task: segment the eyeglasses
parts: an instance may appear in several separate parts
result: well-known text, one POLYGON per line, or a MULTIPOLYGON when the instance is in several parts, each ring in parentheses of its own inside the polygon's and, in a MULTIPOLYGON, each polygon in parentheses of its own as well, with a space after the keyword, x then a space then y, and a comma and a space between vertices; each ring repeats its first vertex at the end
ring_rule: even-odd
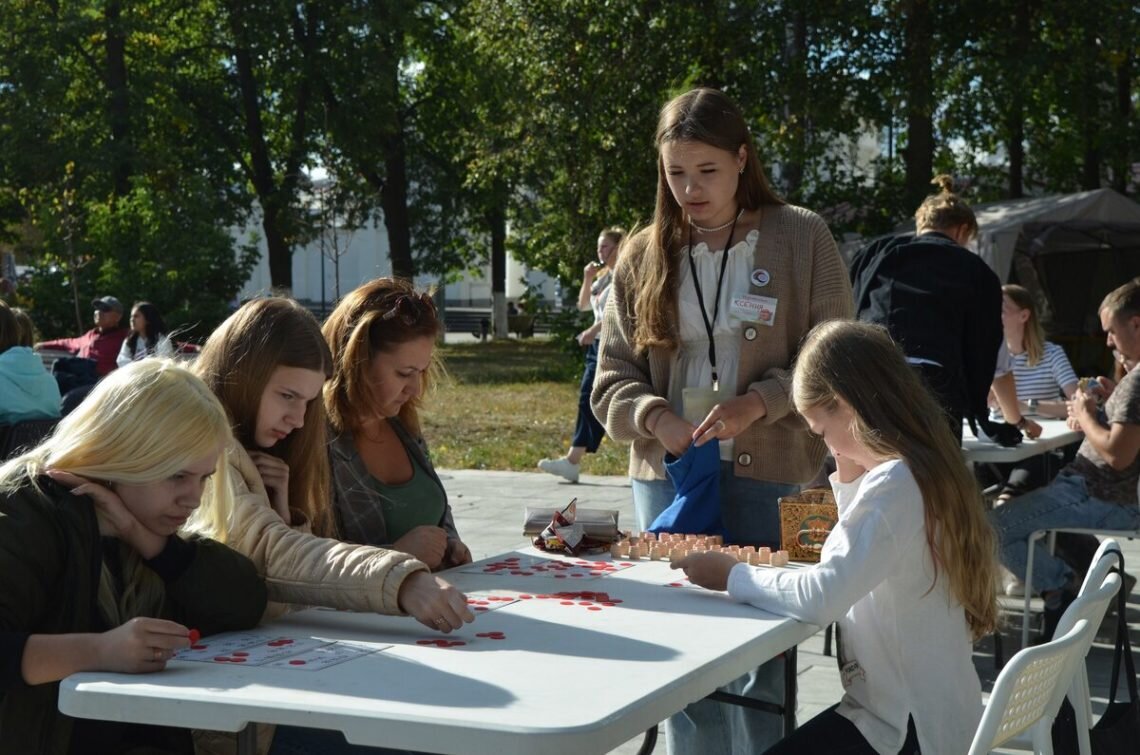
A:
POLYGON ((388 321, 398 317, 406 326, 416 326, 425 315, 429 314, 434 318, 436 311, 434 302, 428 294, 424 294, 402 295, 397 298, 393 307, 381 316, 381 321, 388 321))

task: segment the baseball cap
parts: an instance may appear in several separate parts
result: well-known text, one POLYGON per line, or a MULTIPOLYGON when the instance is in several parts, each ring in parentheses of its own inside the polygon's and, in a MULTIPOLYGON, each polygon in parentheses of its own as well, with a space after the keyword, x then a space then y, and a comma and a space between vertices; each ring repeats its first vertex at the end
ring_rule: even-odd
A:
POLYGON ((103 296, 92 301, 92 307, 100 311, 115 311, 121 314, 123 311, 123 307, 120 301, 116 298, 112 296, 103 296))

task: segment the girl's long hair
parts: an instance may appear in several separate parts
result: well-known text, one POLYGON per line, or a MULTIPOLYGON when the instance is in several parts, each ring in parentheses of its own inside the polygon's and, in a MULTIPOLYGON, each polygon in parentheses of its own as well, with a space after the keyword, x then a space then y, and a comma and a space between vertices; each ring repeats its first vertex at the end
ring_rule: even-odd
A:
MULTIPOLYGON (((221 453, 231 438, 228 416, 217 399, 198 377, 172 361, 155 358, 132 363, 104 377, 78 407, 61 420, 53 432, 35 448, 0 465, 0 493, 10 493, 36 480, 49 469, 61 470, 105 484, 149 484, 165 480, 197 460, 218 452, 219 464, 203 499, 191 520, 227 521, 231 502, 227 469, 221 453)), ((143 563, 138 553, 125 544, 121 545, 122 583, 120 588, 104 566, 99 587, 99 608, 114 627, 137 615, 159 615, 164 589, 160 579, 143 563)))
POLYGON ((852 407, 854 437, 878 459, 898 458, 907 464, 922 493, 927 541, 934 568, 932 589, 943 572, 951 593, 964 608, 966 620, 976 640, 996 627, 998 612, 995 589, 997 542, 976 483, 962 456, 960 445, 943 419, 944 411, 905 361, 903 353, 882 327, 857 322, 832 320, 818 325, 807 335, 796 362, 793 380, 793 400, 798 411, 816 407, 832 411, 840 398, 852 407))
POLYGON ((221 401, 231 419, 236 439, 245 448, 271 454, 283 460, 289 467, 289 503, 307 516, 314 534, 331 537, 336 530, 331 507, 331 490, 324 405, 319 396, 308 403, 303 425, 269 449, 257 448, 254 438, 259 408, 267 384, 277 367, 291 367, 315 371, 328 378, 332 373, 332 359, 314 316, 297 302, 282 297, 253 300, 242 306, 211 334, 195 362, 194 369, 221 401))
POLYGON ((678 96, 665 105, 660 114, 656 135, 658 182, 653 223, 640 233, 645 236, 629 248, 634 252, 627 261, 624 250, 618 264, 628 266, 634 282, 633 301, 635 318, 633 341, 638 350, 658 347, 673 351, 678 345, 677 292, 680 261, 677 254, 687 221, 684 211, 674 198, 669 188, 661 148, 667 143, 688 141, 699 142, 735 154, 742 146, 746 152, 744 169, 739 178, 736 194, 737 207, 751 211, 766 205, 780 205, 785 203, 770 187, 742 113, 738 106, 721 91, 709 88, 697 88, 678 96))
MULTIPOLYGON (((134 304, 132 311, 136 309, 140 311, 146 320, 145 333, 148 354, 153 354, 160 338, 168 333, 166 325, 157 307, 149 302, 142 301, 134 304)), ((135 352, 140 335, 132 329, 126 340, 132 357, 135 352)))
MULTIPOLYGON (((362 285, 344 297, 327 319, 323 327, 323 333, 334 360, 334 374, 323 390, 331 426, 339 433, 358 431, 367 420, 381 416, 371 386, 370 370, 375 356, 389 352, 401 344, 421 338, 438 339, 443 327, 430 293, 417 291, 409 281, 395 278, 377 278, 362 285)), ((434 358, 431 368, 424 374, 421 393, 401 407, 398 419, 414 436, 421 433, 419 410, 439 367, 434 358)))
POLYGON ((1028 290, 1021 286, 1013 284, 1002 285, 1003 294, 1009 298, 1018 308, 1028 311, 1029 315, 1024 325, 1023 336, 1023 344, 1027 357, 1027 366, 1035 366, 1040 362, 1044 355, 1045 333, 1038 317, 1036 304, 1028 290))

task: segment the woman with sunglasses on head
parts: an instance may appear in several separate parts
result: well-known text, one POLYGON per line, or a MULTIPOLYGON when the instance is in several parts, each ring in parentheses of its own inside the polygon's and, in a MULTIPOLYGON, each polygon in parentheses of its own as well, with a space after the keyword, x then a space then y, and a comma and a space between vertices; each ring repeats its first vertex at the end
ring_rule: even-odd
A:
POLYGON ((325 403, 335 436, 331 444, 335 513, 342 536, 351 541, 384 546, 412 554, 435 570, 471 562, 470 552, 458 535, 443 486, 430 461, 422 434, 419 413, 422 397, 430 383, 435 343, 443 328, 430 295, 416 291, 410 283, 399 279, 377 278, 347 295, 328 318, 322 330, 334 358, 333 378, 325 385, 325 403))
POLYGON ((333 516, 322 387, 332 370, 332 360, 315 317, 294 300, 275 298, 251 301, 238 310, 210 336, 195 364, 195 370, 218 396, 233 422, 236 442, 227 452, 235 511, 225 526, 231 546, 250 556, 266 577, 271 601, 288 604, 316 605, 386 614, 410 614, 426 626, 447 632, 472 619, 463 594, 429 574, 426 565, 407 553, 344 543, 333 516))

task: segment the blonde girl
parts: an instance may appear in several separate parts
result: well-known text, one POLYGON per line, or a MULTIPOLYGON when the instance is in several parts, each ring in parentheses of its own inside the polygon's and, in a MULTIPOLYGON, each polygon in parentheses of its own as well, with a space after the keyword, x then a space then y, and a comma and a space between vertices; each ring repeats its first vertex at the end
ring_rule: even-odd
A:
POLYGON ((188 645, 191 627, 204 634, 249 628, 257 624, 267 602, 264 584, 248 559, 216 542, 185 536, 183 526, 189 518, 224 519, 228 516, 227 475, 220 456, 231 436, 224 409, 201 381, 184 368, 156 358, 117 370, 104 379, 40 446, 0 466, 0 651, 4 656, 0 681, 4 704, 0 719, 0 739, 11 752, 126 751, 128 740, 135 746, 189 745, 189 732, 71 719, 57 712, 58 681, 73 673, 92 670, 144 673, 162 671, 174 651, 188 645), (206 488, 215 493, 203 501, 206 488))
POLYGON ((800 728, 770 753, 867 753, 966 752, 980 716, 981 687, 971 660, 972 641, 993 630, 998 616, 995 594, 996 542, 975 483, 939 407, 883 328, 869 324, 833 321, 816 327, 808 336, 797 360, 793 384, 794 404, 811 431, 822 438, 838 462, 831 479, 840 519, 826 541, 819 564, 795 571, 748 566, 720 553, 698 554, 678 562, 693 582, 772 612, 822 626, 837 620, 843 639, 839 656, 845 692, 841 702, 800 728))

